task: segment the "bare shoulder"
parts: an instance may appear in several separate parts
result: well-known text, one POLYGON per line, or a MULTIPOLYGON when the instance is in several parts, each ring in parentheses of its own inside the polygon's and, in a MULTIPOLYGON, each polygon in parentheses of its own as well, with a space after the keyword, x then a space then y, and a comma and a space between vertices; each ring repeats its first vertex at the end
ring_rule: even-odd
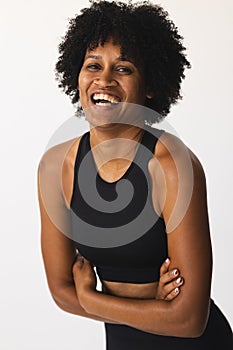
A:
MULTIPOLYGON (((151 175, 153 186, 153 201, 155 209, 158 212, 167 220, 167 229, 170 230, 173 225, 171 213, 176 206, 178 210, 185 205, 188 207, 192 199, 197 198, 197 200, 205 202, 206 200, 206 179, 203 167, 199 159, 185 144, 179 137, 165 131, 158 139, 154 152, 154 157, 149 161, 148 169, 151 175), (170 221, 168 226, 169 219, 170 221)), ((177 216, 174 210, 173 218, 179 217, 177 216)), ((182 208, 182 212, 186 210, 182 208)))
POLYGON ((54 166, 66 161, 68 159, 67 158, 71 157, 73 153, 77 150, 78 144, 81 137, 80 135, 80 137, 72 139, 56 145, 48 149, 42 156, 40 160, 38 170, 42 171, 46 165, 46 167, 53 166, 54 166))
POLYGON ((45 183, 50 184, 50 188, 54 188, 54 193, 58 188, 64 194, 66 201, 69 207, 72 194, 75 161, 80 141, 82 135, 78 137, 64 142, 60 144, 54 146, 47 150, 43 155, 39 163, 38 170, 38 183, 40 187, 45 187, 45 183))
POLYGON ((199 172, 199 175, 205 176, 203 167, 200 161, 195 153, 178 137, 170 133, 165 131, 161 135, 158 140, 155 148, 154 155, 155 156, 152 160, 150 165, 155 171, 157 162, 155 160, 159 161, 159 163, 164 170, 166 170, 166 173, 168 176, 177 171, 177 167, 184 167, 191 166, 194 171, 199 172))

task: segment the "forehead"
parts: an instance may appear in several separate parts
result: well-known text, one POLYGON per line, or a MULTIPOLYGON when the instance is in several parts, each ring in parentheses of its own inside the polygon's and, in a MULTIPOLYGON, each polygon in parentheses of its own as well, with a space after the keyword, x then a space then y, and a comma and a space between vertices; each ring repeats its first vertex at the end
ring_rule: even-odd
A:
POLYGON ((118 44, 116 44, 111 41, 107 41, 102 45, 100 44, 99 43, 97 47, 93 48, 87 48, 85 55, 85 58, 101 58, 106 56, 107 57, 118 57, 122 56, 122 50, 120 45, 118 44))
POLYGON ((114 40, 113 39, 109 39, 104 42, 103 45, 99 42, 98 46, 94 47, 90 46, 86 51, 84 59, 92 58, 95 59, 103 59, 101 58, 113 59, 123 61, 128 61, 132 63, 136 66, 142 66, 142 59, 136 55, 136 51, 135 49, 135 53, 131 53, 131 54, 125 50, 123 50, 121 45, 114 40))

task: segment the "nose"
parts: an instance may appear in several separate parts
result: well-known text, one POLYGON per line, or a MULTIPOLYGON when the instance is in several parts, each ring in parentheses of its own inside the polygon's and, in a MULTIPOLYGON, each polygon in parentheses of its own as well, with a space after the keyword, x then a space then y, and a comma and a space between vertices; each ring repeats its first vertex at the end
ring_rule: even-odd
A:
POLYGON ((112 71, 109 69, 105 69, 101 71, 100 70, 98 76, 95 78, 94 83, 100 87, 100 88, 104 88, 113 87, 117 86, 117 82, 114 78, 112 71))

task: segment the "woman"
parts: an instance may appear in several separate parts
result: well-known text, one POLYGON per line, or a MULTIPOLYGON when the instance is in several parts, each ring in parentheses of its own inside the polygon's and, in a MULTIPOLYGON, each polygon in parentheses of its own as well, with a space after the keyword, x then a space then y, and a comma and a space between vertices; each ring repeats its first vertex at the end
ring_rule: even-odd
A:
POLYGON ((161 7, 146 3, 136 5, 102 1, 94 3, 70 22, 70 26, 59 48, 61 56, 56 66, 58 83, 72 99, 73 103, 80 102, 90 126, 90 131, 78 138, 52 148, 42 158, 39 169, 39 194, 42 228, 42 250, 49 287, 55 301, 63 310, 105 322, 107 349, 171 349, 217 349, 218 341, 223 349, 232 349, 232 331, 226 319, 210 297, 212 258, 206 198, 205 175, 199 160, 178 138, 162 130, 153 128, 149 125, 168 115, 171 105, 180 98, 180 85, 186 67, 191 67, 183 52, 184 48, 176 28, 161 7), (96 290, 95 265, 102 284, 102 293, 96 290), (148 113, 148 107, 157 113, 148 113), (159 268, 166 257, 170 258, 159 268), (183 278, 177 279, 180 270, 183 278), (177 288, 185 281, 181 289, 177 288), (76 247, 80 254, 76 255, 76 247))

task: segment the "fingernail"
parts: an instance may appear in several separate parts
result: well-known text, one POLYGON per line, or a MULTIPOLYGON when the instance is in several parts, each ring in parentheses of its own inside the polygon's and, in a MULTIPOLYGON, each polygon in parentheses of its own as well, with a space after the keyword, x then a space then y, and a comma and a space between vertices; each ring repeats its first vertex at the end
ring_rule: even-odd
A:
POLYGON ((84 259, 82 255, 79 255, 77 261, 78 259, 78 261, 83 263, 84 261, 84 259))
POLYGON ((175 288, 174 291, 176 294, 179 292, 179 288, 175 288))
POLYGON ((172 272, 172 276, 173 274, 174 276, 178 274, 178 270, 176 269, 175 268, 172 272))
POLYGON ((168 257, 165 261, 165 263, 169 263, 170 261, 170 259, 168 257))
POLYGON ((176 284, 177 282, 178 284, 182 282, 182 278, 180 277, 176 280, 176 284))

